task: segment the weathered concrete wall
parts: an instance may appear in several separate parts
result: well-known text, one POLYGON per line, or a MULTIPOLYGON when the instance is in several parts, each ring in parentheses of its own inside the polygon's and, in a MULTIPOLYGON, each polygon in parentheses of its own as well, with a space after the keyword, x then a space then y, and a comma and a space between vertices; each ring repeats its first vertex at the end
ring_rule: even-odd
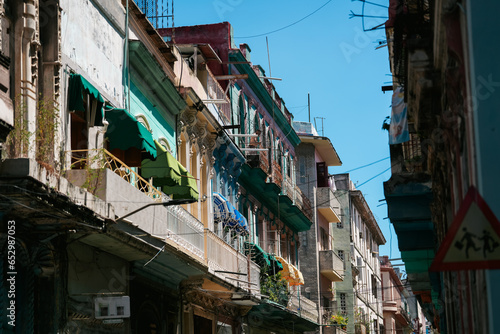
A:
POLYGON ((122 70, 124 50, 124 33, 125 13, 122 6, 118 0, 94 0, 90 1, 78 0, 61 0, 62 15, 61 19, 62 23, 61 33, 63 60, 74 70, 82 74, 94 84, 99 91, 117 101, 122 102, 122 70))

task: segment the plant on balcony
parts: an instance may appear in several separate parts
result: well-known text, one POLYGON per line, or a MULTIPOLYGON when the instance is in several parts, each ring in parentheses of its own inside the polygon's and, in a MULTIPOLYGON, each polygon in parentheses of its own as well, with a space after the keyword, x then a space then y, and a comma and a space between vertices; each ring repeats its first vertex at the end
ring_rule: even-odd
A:
POLYGON ((27 157, 30 148, 36 152, 36 160, 50 172, 54 172, 54 159, 53 154, 56 132, 59 125, 59 111, 55 105, 55 102, 40 95, 36 105, 37 117, 34 132, 29 131, 29 122, 27 119, 27 107, 21 97, 16 98, 14 124, 14 128, 7 137, 6 142, 5 157, 12 158, 27 157))
POLYGON ((261 269, 261 294, 268 296, 269 300, 277 303, 287 307, 289 298, 288 285, 287 281, 281 276, 281 272, 279 272, 274 275, 268 275, 265 267, 261 269))
POLYGON ((346 330, 346 329, 348 322, 348 317, 340 313, 339 313, 332 315, 330 318, 329 324, 331 325, 335 325, 340 326, 341 329, 346 330))
POLYGON ((355 311, 355 330, 357 334, 359 328, 362 326, 366 329, 362 332, 368 334, 370 333, 370 324, 371 322, 367 316, 363 313, 362 308, 358 307, 355 311))

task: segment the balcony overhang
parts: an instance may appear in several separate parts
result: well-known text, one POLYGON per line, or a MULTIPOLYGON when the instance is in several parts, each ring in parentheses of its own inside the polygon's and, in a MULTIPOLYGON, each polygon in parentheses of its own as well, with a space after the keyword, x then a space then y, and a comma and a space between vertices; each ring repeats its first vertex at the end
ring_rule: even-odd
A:
POLYGON ((401 251, 407 251, 433 249, 435 243, 434 238, 434 226, 432 222, 430 207, 432 200, 432 192, 430 180, 430 176, 424 173, 416 174, 406 173, 393 175, 390 180, 384 183, 384 190, 388 208, 388 216, 393 224, 398 237, 399 247, 401 251))
POLYGON ((165 80, 165 73, 162 67, 150 53, 144 44, 139 41, 130 41, 130 63, 132 68, 131 75, 134 82, 150 101, 154 101, 159 106, 161 106, 162 111, 176 115, 186 108, 186 103, 171 80, 165 80), (149 87, 154 86, 156 92, 154 95, 149 87))
POLYGON ((325 250, 319 251, 320 265, 320 273, 331 281, 334 282, 339 282, 343 281, 344 263, 337 255, 333 250, 325 250))
POLYGON ((260 168, 251 168, 248 164, 244 164, 238 181, 243 188, 247 189, 247 193, 252 193, 257 199, 278 216, 278 212, 281 220, 282 221, 295 232, 308 231, 312 224, 311 220, 309 219, 299 207, 295 205, 289 197, 281 194, 281 187, 272 182, 267 182, 268 175, 260 168))
POLYGON ((301 135, 300 138, 301 142, 305 143, 309 143, 313 144, 315 148, 319 153, 323 159, 327 166, 341 166, 342 164, 341 160, 331 142, 329 138, 320 136, 305 136, 301 135))
POLYGON ((341 221, 340 219, 333 209, 334 208, 328 207, 318 207, 318 211, 331 223, 336 223, 341 221))
POLYGON ((297 332, 313 331, 317 330, 320 325, 313 321, 306 318, 299 313, 286 308, 284 306, 268 300, 263 300, 260 304, 252 308, 248 315, 252 319, 258 319, 262 321, 261 327, 266 328, 275 328, 277 323, 286 328, 292 328, 297 332))

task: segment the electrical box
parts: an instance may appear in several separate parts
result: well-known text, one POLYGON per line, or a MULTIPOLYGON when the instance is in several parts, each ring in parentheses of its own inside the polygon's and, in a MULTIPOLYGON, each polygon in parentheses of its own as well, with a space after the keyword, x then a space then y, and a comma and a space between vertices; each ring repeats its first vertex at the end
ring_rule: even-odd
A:
POLYGON ((95 319, 111 319, 126 318, 130 317, 130 296, 120 296, 118 297, 96 297, 94 300, 94 309, 95 319))

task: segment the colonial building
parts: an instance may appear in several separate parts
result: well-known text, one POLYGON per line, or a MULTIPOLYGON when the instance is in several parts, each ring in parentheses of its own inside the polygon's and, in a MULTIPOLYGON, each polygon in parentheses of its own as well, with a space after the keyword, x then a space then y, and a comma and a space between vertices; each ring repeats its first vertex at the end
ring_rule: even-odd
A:
POLYGON ((334 283, 338 310, 349 318, 347 329, 348 333, 367 330, 377 333, 384 333, 381 287, 380 266, 378 259, 379 246, 385 244, 386 241, 361 191, 357 190, 350 179, 349 174, 335 174, 331 178, 335 184, 336 190, 335 194, 340 204, 342 220, 333 231, 334 239, 340 241, 335 243, 335 250, 343 255, 345 260, 351 263, 346 268, 343 282, 334 283))
MULTIPOLYGON (((216 219, 211 205, 212 181, 215 177, 213 151, 219 146, 215 133, 221 129, 214 106, 204 103, 220 86, 208 86, 194 75, 184 72, 182 82, 177 70, 190 67, 181 52, 164 41, 133 1, 63 1, 1 2, 2 44, 2 103, 8 108, 2 108, 3 129, 0 197, 2 226, 9 225, 10 237, 2 230, 2 287, 0 297, 3 305, 15 304, 15 312, 1 308, 1 332, 10 332, 151 333, 215 333, 221 329, 239 332, 245 314, 260 301, 260 268, 239 248, 221 238, 214 227, 216 219), (15 275, 17 288, 15 295, 9 293, 8 282, 4 274, 15 275), (15 264, 7 263, 7 248, 16 254, 15 264), (14 312, 16 328, 6 315, 14 312), (11 80, 4 79, 6 70, 11 80)), ((244 228, 246 220, 232 216, 232 222, 244 228)), ((223 143, 237 154, 238 148, 227 138, 223 143)), ((234 161, 244 161, 241 151, 234 161)))
MULTIPOLYGON (((499 290, 496 283, 499 279, 498 246, 500 239, 500 199, 498 191, 500 177, 497 171, 500 136, 498 110, 500 99, 498 88, 499 68, 495 60, 489 56, 498 49, 497 43, 492 43, 499 31, 495 13, 500 9, 498 2, 391 0, 386 30, 395 97, 401 99, 407 122, 405 135, 390 144, 392 176, 384 185, 390 219, 398 236, 400 251, 405 264, 409 282, 427 317, 441 333, 497 333, 500 329, 500 319, 496 315, 500 309, 499 290)), ((393 112, 392 123, 402 114, 393 112)))
POLYGON ((310 200, 314 208, 313 213, 313 225, 311 229, 300 234, 301 247, 299 249, 300 262, 309 264, 303 267, 303 272, 305 283, 302 289, 301 293, 318 304, 319 308, 321 328, 321 333, 327 333, 326 326, 334 324, 338 309, 335 293, 334 283, 344 281, 346 259, 342 251, 338 251, 337 243, 341 240, 336 240, 333 232, 341 222, 340 213, 340 205, 334 193, 335 187, 328 175, 328 167, 341 166, 341 161, 330 140, 325 137, 319 136, 311 123, 294 121, 293 125, 301 141, 296 150, 298 161, 296 172, 297 185, 310 200))
MULTIPOLYGON (((272 331, 277 333, 284 332, 292 327, 297 331, 313 330, 317 327, 318 313, 316 304, 302 295, 298 287, 304 284, 299 257, 299 232, 308 231, 312 224, 312 209, 309 200, 296 185, 294 166, 297 158, 295 150, 300 140, 292 126, 293 117, 260 66, 251 64, 250 47, 243 43, 238 49, 233 43, 231 26, 225 22, 217 24, 183 27, 158 30, 168 40, 173 40, 181 50, 186 50, 186 57, 193 58, 194 71, 200 66, 195 53, 188 52, 188 48, 210 48, 217 51, 217 57, 205 58, 205 62, 222 88, 226 90, 230 100, 230 109, 220 115, 228 132, 227 137, 236 144, 245 157, 246 163, 239 165, 241 169, 238 180, 237 196, 228 193, 228 199, 248 221, 248 236, 243 245, 247 254, 261 265, 261 284, 268 283, 274 286, 284 277, 289 289, 277 294, 274 287, 262 291, 268 297, 259 305, 252 308, 248 315, 248 325, 254 333, 272 331), (275 316, 283 317, 283 322, 280 326, 271 320, 275 316), (267 318, 268 313, 273 316, 267 318)), ((235 155, 225 149, 215 154, 216 163, 230 171, 237 165, 233 160, 235 155), (230 163, 225 162, 229 157, 230 163)), ((222 178, 217 181, 224 197, 226 179, 222 178)))
MULTIPOLYGON (((381 282, 382 300, 385 333, 395 334, 398 333, 409 333, 414 332, 414 329, 419 333, 418 323, 416 326, 417 328, 413 328, 413 319, 411 319, 410 309, 407 299, 409 297, 414 299, 414 296, 409 296, 408 292, 400 279, 399 268, 394 268, 390 262, 388 256, 380 257, 381 282)), ((421 322, 419 327, 422 327, 421 322)))

